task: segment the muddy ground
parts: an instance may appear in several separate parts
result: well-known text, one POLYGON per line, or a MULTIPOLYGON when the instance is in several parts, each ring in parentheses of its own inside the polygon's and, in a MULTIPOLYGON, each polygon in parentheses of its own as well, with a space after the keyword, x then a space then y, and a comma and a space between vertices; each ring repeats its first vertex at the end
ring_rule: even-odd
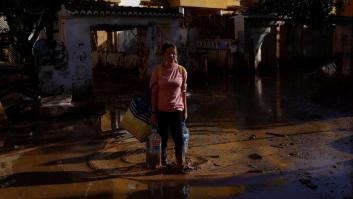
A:
MULTIPOLYGON (((352 198, 353 118, 351 90, 342 93, 328 83, 322 84, 314 73, 303 75, 266 75, 254 77, 211 77, 207 82, 189 81, 189 117, 187 122, 190 132, 190 138, 187 162, 193 170, 187 174, 179 174, 169 170, 158 169, 154 170, 145 167, 145 143, 141 143, 124 130, 119 129, 119 121, 132 97, 141 93, 144 88, 143 84, 137 85, 126 79, 119 79, 115 83, 96 80, 95 100, 98 104, 94 115, 67 116, 60 118, 28 122, 24 121, 2 129, 1 156, 0 198, 174 198, 334 198, 343 199, 352 198)), ((173 155, 173 142, 170 141, 168 149, 170 162, 175 161, 173 155)))

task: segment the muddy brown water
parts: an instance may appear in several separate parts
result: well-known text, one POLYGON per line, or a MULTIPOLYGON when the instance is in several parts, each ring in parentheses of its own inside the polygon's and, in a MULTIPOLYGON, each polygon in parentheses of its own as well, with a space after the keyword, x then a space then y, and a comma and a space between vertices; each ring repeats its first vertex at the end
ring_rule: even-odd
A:
MULTIPOLYGON (((189 161, 196 169, 188 175, 165 174, 157 172, 148 172, 144 167, 144 146, 125 134, 114 133, 132 97, 143 93, 144 85, 136 85, 130 80, 123 79, 113 82, 102 82, 97 86, 95 99, 99 105, 99 114, 84 118, 66 118, 56 121, 37 122, 36 125, 26 124, 21 127, 7 129, 3 143, 0 168, 0 198, 168 198, 330 198, 352 198, 353 123, 352 112, 352 104, 346 94, 337 94, 335 89, 323 88, 315 74, 297 75, 275 75, 249 77, 216 77, 208 79, 207 83, 194 80, 189 81, 189 117, 187 123, 191 133, 190 138, 189 161), (263 158, 257 159, 248 158, 250 154, 257 154, 263 158)), ((168 148, 172 153, 172 141, 168 148)), ((169 159, 173 161, 172 154, 169 159)))

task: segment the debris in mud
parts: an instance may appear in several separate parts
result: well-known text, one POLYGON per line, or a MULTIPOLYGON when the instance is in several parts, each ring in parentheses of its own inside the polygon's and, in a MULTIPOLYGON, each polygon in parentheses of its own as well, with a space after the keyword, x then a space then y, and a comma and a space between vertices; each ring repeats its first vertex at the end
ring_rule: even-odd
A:
POLYGON ((284 148, 284 145, 282 144, 278 144, 280 145, 270 145, 271 147, 280 148, 284 148))
POLYGON ((260 169, 257 168, 257 166, 250 164, 247 165, 251 168, 253 169, 248 170, 248 173, 263 173, 264 171, 260 169))
POLYGON ((256 153, 252 153, 254 154, 250 154, 249 153, 248 158, 256 160, 257 159, 262 159, 262 156, 256 153))
POLYGON ((297 157, 298 155, 298 153, 296 152, 291 152, 293 153, 289 153, 288 156, 297 157))
POLYGON ((205 157, 214 158, 219 158, 221 156, 217 155, 210 155, 205 157))
POLYGON ((248 166, 252 168, 257 169, 257 167, 256 166, 252 164, 248 164, 248 166))
POLYGON ((219 167, 217 166, 221 166, 220 165, 214 162, 213 161, 213 165, 219 167))
POLYGON ((255 140, 256 139, 256 135, 252 134, 254 135, 249 136, 248 140, 255 140))
POLYGON ((280 172, 281 170, 282 169, 275 167, 277 168, 263 170, 263 173, 271 173, 280 172))
POLYGON ((264 173, 264 171, 259 169, 252 169, 254 170, 249 170, 248 173, 264 173))
POLYGON ((313 190, 317 189, 317 185, 313 184, 310 179, 305 179, 301 178, 300 180, 299 178, 299 182, 300 182, 304 185, 311 189, 315 189, 313 190))
POLYGON ((189 173, 194 171, 198 169, 188 165, 184 167, 183 170, 184 173, 189 173))
POLYGON ((271 173, 280 172, 281 170, 282 169, 275 167, 277 168, 274 168, 260 169, 256 166, 251 164, 248 164, 249 167, 253 169, 248 170, 247 173, 263 173, 261 174, 271 173))
POLYGON ((285 137, 288 135, 284 134, 280 134, 276 133, 266 132, 267 135, 270 135, 280 137, 285 137))
POLYGON ((248 173, 263 173, 261 174, 269 173, 273 173, 281 171, 281 169, 276 167, 277 168, 264 168, 260 169, 256 166, 251 164, 248 164, 249 167, 253 169, 248 170, 247 174, 248 173))

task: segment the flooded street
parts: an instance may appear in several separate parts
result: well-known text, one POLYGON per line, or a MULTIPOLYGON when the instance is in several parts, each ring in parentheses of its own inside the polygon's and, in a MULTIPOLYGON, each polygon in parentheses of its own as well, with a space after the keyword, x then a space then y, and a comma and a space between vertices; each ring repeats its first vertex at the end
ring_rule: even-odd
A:
MULTIPOLYGON (((118 79, 115 83, 96 83, 95 98, 97 105, 94 116, 79 116, 31 122, 25 122, 1 129, 4 136, 0 138, 0 198, 51 198, 58 199, 95 198, 126 198, 130 199, 155 198, 206 198, 269 198, 348 199, 353 197, 352 187, 353 173, 353 105, 351 99, 352 93, 342 94, 324 84, 320 84, 315 74, 297 75, 284 75, 274 74, 251 77, 213 77, 202 83, 195 78, 189 76, 189 117, 187 122, 190 132, 189 150, 187 160, 193 171, 187 174, 178 174, 162 170, 150 170, 145 168, 145 143, 141 143, 125 131, 118 129, 120 120, 132 97, 143 92, 144 86, 136 85, 124 79, 118 79)), ((168 147, 168 157, 171 162, 175 161, 173 154, 173 142, 168 147)))

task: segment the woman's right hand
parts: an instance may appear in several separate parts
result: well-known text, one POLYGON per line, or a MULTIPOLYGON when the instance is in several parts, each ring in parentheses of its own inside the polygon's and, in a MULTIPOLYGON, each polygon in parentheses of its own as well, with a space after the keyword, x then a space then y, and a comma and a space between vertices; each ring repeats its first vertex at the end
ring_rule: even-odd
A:
POLYGON ((152 126, 158 125, 157 124, 157 118, 156 113, 152 113, 151 116, 150 121, 152 126))

